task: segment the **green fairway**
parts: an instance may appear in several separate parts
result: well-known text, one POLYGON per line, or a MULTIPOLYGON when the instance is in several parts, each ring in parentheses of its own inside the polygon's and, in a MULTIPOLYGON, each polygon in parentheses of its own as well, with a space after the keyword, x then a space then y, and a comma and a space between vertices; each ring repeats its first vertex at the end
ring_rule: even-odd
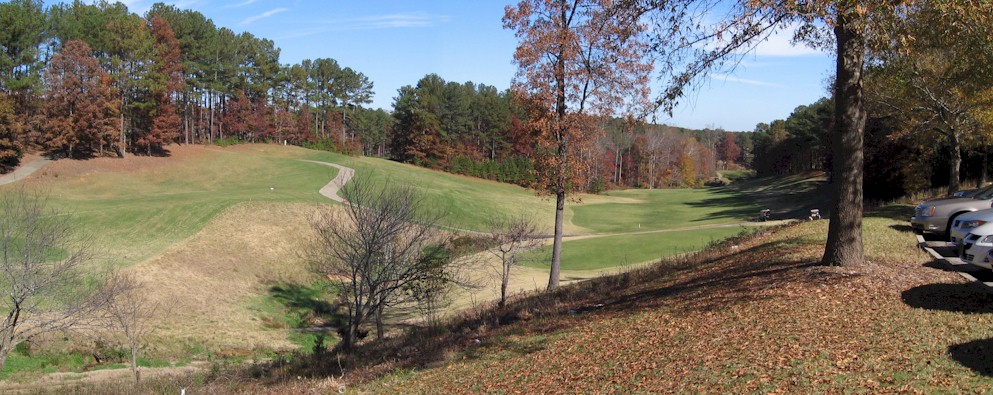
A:
POLYGON ((192 235, 218 214, 234 204, 247 201, 300 202, 323 202, 327 200, 316 191, 337 173, 334 168, 292 159, 218 152, 193 159, 186 159, 160 167, 136 171, 104 171, 88 173, 72 177, 62 176, 51 180, 41 188, 49 192, 52 205, 77 217, 82 230, 92 239, 101 256, 121 265, 139 262, 192 235))
POLYGON ((446 212, 448 216, 442 221, 446 225, 463 229, 485 231, 490 219, 497 215, 515 214, 521 210, 526 211, 542 224, 547 224, 550 231, 554 218, 554 199, 536 196, 533 191, 514 185, 435 171, 382 159, 365 157, 356 158, 316 151, 312 151, 306 159, 336 163, 356 169, 356 179, 367 178, 378 184, 384 183, 387 179, 394 183, 406 183, 417 187, 425 196, 427 202, 446 212))
MULTIPOLYGON (((414 185, 424 193, 428 203, 448 214, 442 222, 447 226, 484 232, 491 218, 523 211, 536 220, 543 233, 551 233, 554 213, 552 198, 536 196, 533 191, 517 186, 439 172, 376 158, 352 157, 294 147, 263 145, 246 145, 227 149, 187 147, 175 148, 200 153, 184 159, 160 159, 164 164, 112 171, 93 171, 67 175, 49 174, 43 186, 50 193, 53 204, 74 214, 105 257, 115 263, 127 265, 142 261, 191 236, 220 213, 236 204, 250 201, 308 203, 330 203, 317 191, 337 174, 337 169, 300 159, 330 162, 354 168, 358 179, 366 178, 379 185, 387 180, 414 185)), ((625 190, 597 196, 575 195, 583 203, 569 202, 566 211, 566 234, 617 234, 740 222, 757 211, 757 206, 729 188, 693 190, 625 190)), ((598 268, 648 260, 669 253, 693 250, 712 240, 734 232, 707 230, 670 235, 617 236, 601 240, 571 241, 564 247, 574 268, 598 268)), ((153 158, 131 158, 138 163, 146 163, 153 158)), ((56 166, 44 171, 59 171, 56 166)))
MULTIPOLYGON (((563 244, 562 270, 596 270, 643 263, 674 255, 700 250, 709 243, 737 235, 745 230, 739 226, 724 227, 694 230, 633 234, 590 238, 568 241, 563 244)), ((551 246, 546 246, 527 254, 522 258, 525 265, 536 268, 548 268, 551 255, 551 246)))
POLYGON ((755 216, 759 209, 751 200, 737 192, 727 188, 710 188, 706 189, 636 190, 627 190, 607 193, 621 202, 593 203, 573 206, 575 224, 599 233, 624 233, 679 228, 694 226, 739 222, 755 216))

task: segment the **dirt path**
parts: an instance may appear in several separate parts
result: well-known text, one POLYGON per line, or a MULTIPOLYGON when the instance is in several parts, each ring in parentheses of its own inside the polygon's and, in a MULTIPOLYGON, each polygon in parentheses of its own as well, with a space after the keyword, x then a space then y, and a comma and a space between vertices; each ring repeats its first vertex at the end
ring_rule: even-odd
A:
POLYGON ((45 157, 39 157, 31 161, 23 164, 13 171, 13 172, 0 176, 0 185, 9 184, 23 179, 52 162, 52 160, 45 157))
POLYGON ((337 168, 339 171, 335 178, 319 190, 320 194, 340 203, 345 203, 344 199, 338 195, 339 190, 354 176, 355 170, 351 168, 336 164, 325 162, 309 160, 305 160, 308 162, 315 163, 337 168))

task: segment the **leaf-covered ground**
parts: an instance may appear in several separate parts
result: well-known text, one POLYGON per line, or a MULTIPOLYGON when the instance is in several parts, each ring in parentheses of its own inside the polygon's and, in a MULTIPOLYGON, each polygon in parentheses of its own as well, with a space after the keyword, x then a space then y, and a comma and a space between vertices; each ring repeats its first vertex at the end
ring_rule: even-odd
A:
POLYGON ((393 393, 816 393, 883 393, 993 392, 993 299, 990 292, 933 263, 918 250, 902 219, 907 205, 881 209, 865 219, 867 266, 858 268, 826 268, 815 265, 822 252, 827 221, 810 222, 777 230, 713 250, 693 260, 673 262, 634 274, 641 278, 577 284, 554 314, 525 319, 509 325, 470 325, 464 345, 431 368, 402 369, 363 385, 362 390, 393 393))

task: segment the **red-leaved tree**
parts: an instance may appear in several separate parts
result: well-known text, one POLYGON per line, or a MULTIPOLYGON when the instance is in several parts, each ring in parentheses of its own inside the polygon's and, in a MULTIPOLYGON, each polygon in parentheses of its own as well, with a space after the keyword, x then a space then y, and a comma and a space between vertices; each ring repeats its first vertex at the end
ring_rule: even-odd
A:
POLYGON ((47 147, 63 151, 67 156, 72 156, 84 148, 102 155, 104 150, 112 147, 119 142, 119 126, 117 119, 119 112, 119 100, 114 93, 110 77, 101 67, 92 54, 91 48, 83 41, 73 40, 66 43, 60 52, 54 55, 45 74, 45 81, 48 88, 48 95, 45 100, 44 109, 47 147))
POLYGON ((647 45, 641 38, 645 27, 639 23, 639 13, 613 7, 611 0, 522 0, 515 6, 506 6, 503 27, 514 30, 519 42, 514 58, 519 70, 513 86, 520 94, 539 101, 545 114, 534 114, 532 128, 539 130, 545 139, 536 143, 550 145, 548 152, 552 160, 536 164, 553 170, 541 187, 556 195, 556 209, 553 251, 548 287, 553 290, 559 283, 562 238, 566 193, 570 188, 571 170, 575 164, 570 153, 574 137, 590 126, 588 114, 603 116, 612 115, 630 105, 643 103, 648 97, 648 76, 651 71, 651 63, 645 60, 647 45))

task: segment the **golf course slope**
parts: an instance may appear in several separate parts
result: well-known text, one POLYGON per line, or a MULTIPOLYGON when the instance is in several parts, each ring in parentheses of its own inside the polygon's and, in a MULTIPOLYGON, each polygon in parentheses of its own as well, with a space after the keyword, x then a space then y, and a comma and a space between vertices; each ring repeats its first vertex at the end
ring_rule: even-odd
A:
MULTIPOLYGON (((550 234, 554 201, 521 187, 429 170, 375 158, 351 157, 280 145, 248 144, 228 147, 170 146, 168 157, 98 158, 84 161, 63 159, 49 163, 20 180, 0 188, 31 188, 47 192, 52 205, 73 215, 96 251, 96 267, 114 266, 133 274, 145 283, 148 297, 161 307, 150 321, 155 328, 143 353, 151 359, 174 365, 192 359, 267 357, 273 353, 313 349, 314 337, 293 334, 289 329, 306 324, 306 319, 294 316, 300 311, 273 295, 275 290, 293 287, 313 288, 318 282, 301 257, 310 236, 310 220, 318 210, 335 209, 339 205, 320 192, 345 170, 378 184, 404 182, 417 186, 429 201, 448 212, 444 225, 484 233, 491 217, 527 211, 550 234)), ((568 204, 563 278, 568 283, 640 267, 665 256, 698 250, 708 244, 740 233, 757 206, 732 190, 691 190, 619 191, 601 195, 576 195, 576 201, 568 204)), ((526 266, 516 267, 511 286, 513 293, 541 288, 547 279, 547 248, 531 253, 526 266)), ((468 308, 497 296, 497 283, 486 270, 477 274, 487 285, 483 289, 455 294, 455 306, 468 308)), ((94 339, 64 339, 49 346, 86 354, 94 339)), ((3 370, 5 377, 17 376, 13 368, 3 370)))

